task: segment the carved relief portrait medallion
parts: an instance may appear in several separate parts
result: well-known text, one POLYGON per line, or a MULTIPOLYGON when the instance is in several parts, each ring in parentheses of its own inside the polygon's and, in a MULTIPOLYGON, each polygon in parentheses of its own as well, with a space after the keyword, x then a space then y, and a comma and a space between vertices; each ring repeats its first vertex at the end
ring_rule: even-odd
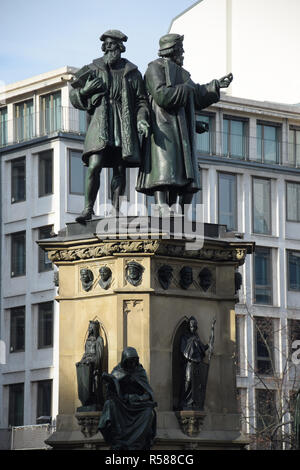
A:
POLYGON ((164 290, 167 290, 171 284, 173 269, 171 266, 167 265, 162 265, 158 270, 158 279, 161 286, 164 290))
POLYGON ((85 291, 89 291, 91 288, 93 284, 94 276, 91 270, 86 268, 82 268, 80 271, 80 277, 82 285, 82 287, 85 291))
POLYGON ((212 272, 206 267, 202 269, 199 274, 199 283, 201 287, 204 291, 207 291, 211 285, 212 283, 212 272))
POLYGON ((125 277, 128 282, 134 286, 138 286, 142 281, 142 277, 144 269, 144 267, 140 264, 135 261, 129 261, 126 266, 125 271, 125 277))
POLYGON ((179 283, 182 288, 184 289, 188 289, 193 282, 193 272, 191 267, 189 266, 185 266, 180 270, 179 275, 180 273, 180 279, 179 283))
POLYGON ((99 270, 100 277, 99 281, 99 285, 105 290, 109 288, 111 284, 112 280, 112 273, 111 269, 107 266, 101 266, 101 268, 99 270))

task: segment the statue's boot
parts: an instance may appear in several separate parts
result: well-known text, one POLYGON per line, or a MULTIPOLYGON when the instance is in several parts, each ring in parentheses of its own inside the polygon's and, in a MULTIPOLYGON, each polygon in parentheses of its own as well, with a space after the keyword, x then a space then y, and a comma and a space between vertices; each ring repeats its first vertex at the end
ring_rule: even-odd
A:
POLYGON ((79 216, 74 219, 79 223, 84 224, 88 221, 92 220, 92 215, 94 215, 94 212, 92 208, 88 207, 84 209, 79 216))

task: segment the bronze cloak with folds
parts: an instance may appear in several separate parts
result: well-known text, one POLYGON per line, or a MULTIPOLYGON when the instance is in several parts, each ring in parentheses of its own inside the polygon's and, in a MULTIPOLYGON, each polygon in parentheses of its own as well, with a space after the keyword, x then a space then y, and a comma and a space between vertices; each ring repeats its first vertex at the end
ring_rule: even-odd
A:
MULTIPOLYGON (((87 130, 82 158, 85 164, 88 165, 88 158, 91 154, 99 152, 110 146, 109 137, 109 88, 111 78, 107 66, 102 58, 94 60, 92 64, 85 66, 77 72, 77 76, 81 76, 81 71, 85 70, 85 81, 79 86, 74 87, 70 92, 70 101, 75 108, 87 111, 90 117, 90 122, 87 130), (83 87, 88 75, 87 70, 90 69, 91 73, 102 80, 102 86, 96 94, 89 98, 83 98, 80 94, 80 88, 83 87)), ((135 65, 125 59, 121 59, 124 64, 124 72, 122 80, 122 88, 120 108, 121 108, 121 127, 122 157, 128 167, 135 167, 140 166, 141 160, 140 142, 137 129, 137 122, 142 119, 149 120, 149 109, 142 76, 135 65)), ((105 166, 109 167, 113 166, 108 160, 105 166)))
POLYGON ((144 369, 140 363, 132 372, 125 369, 124 364, 126 360, 131 357, 138 357, 135 348, 128 347, 123 350, 121 362, 113 369, 112 374, 103 374, 103 381, 109 382, 109 392, 103 408, 98 427, 105 440, 110 446, 111 449, 118 450, 149 450, 153 443, 154 438, 156 434, 156 414, 154 409, 157 405, 154 401, 153 392, 144 369))
POLYGON ((149 96, 151 121, 151 136, 144 145, 143 163, 139 173, 136 190, 151 195, 156 190, 174 189, 179 192, 196 192, 200 189, 199 176, 196 155, 196 120, 195 111, 199 111, 218 101, 220 97, 218 80, 214 80, 205 85, 195 84, 190 78, 190 73, 167 58, 159 58, 149 64, 145 77, 145 86, 149 96))

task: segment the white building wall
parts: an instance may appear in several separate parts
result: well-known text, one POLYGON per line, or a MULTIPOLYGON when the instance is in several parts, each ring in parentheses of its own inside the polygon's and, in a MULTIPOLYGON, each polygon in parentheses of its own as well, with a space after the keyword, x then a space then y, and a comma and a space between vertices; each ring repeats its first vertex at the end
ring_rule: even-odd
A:
POLYGON ((191 73, 194 80, 203 84, 214 78, 219 78, 229 72, 233 72, 234 80, 228 92, 234 96, 265 101, 274 101, 284 103, 300 103, 300 96, 298 80, 300 69, 298 58, 300 54, 300 32, 299 28, 300 12, 300 4, 298 0, 216 0, 202 0, 173 20, 170 27, 170 32, 184 34, 185 61, 184 66, 191 73))

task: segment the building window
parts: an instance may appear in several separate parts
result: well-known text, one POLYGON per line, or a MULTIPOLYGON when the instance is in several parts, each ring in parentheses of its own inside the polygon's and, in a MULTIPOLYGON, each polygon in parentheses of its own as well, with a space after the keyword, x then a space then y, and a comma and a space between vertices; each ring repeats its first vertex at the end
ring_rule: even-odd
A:
POLYGON ((84 195, 85 191, 85 183, 87 167, 83 164, 82 159, 82 151, 78 150, 69 150, 69 169, 70 167, 69 176, 69 190, 70 194, 84 195))
POLYGON ((25 350, 25 307, 23 306, 21 307, 13 308, 10 312, 10 352, 19 352, 25 350))
POLYGON ((15 159, 11 161, 11 202, 14 203, 18 202, 25 201, 26 197, 26 168, 25 157, 15 159))
POLYGON ((288 290, 296 291, 300 291, 300 250, 299 252, 295 251, 289 251, 288 249, 287 253, 288 269, 288 290))
POLYGON ((254 254, 254 303, 259 304, 272 305, 272 288, 271 265, 271 249, 263 247, 256 247, 254 254))
POLYGON ((296 128, 290 127, 289 132, 288 153, 288 163, 293 166, 300 166, 300 129, 296 128))
POLYGON ((53 154, 52 150, 48 150, 39 154, 39 197, 49 195, 53 193, 53 154))
MULTIPOLYGON (((256 389, 256 428, 262 438, 265 435, 270 437, 272 434, 272 425, 276 424, 277 415, 276 410, 277 410, 276 403, 276 391, 268 389, 256 389)), ((261 446, 265 445, 269 445, 269 443, 261 441, 259 445, 261 446)))
POLYGON ((22 426, 24 423, 24 383, 19 383, 17 384, 13 384, 9 385, 9 411, 8 426, 22 426))
POLYGON ((38 349, 53 347, 53 302, 46 302, 38 304, 38 349))
POLYGON ((41 134, 48 134, 62 129, 62 116, 61 97, 61 93, 60 91, 53 93, 41 97, 41 134))
POLYGON ((274 345, 274 334, 273 319, 264 317, 254 317, 254 327, 255 343, 256 347, 255 351, 256 365, 256 373, 264 375, 274 375, 273 359, 274 345))
POLYGON ((16 141, 21 141, 31 139, 34 135, 34 117, 33 104, 33 100, 28 100, 24 102, 15 105, 15 135, 16 141))
POLYGON ((300 222, 300 183, 296 183, 288 182, 286 184, 286 205, 287 221, 296 222, 300 222))
POLYGON ((271 181, 269 180, 258 178, 253 178, 252 192, 253 196, 253 232, 263 234, 271 234, 271 181))
POLYGON ((223 224, 227 225, 228 230, 237 230, 237 188, 236 175, 225 173, 218 173, 218 216, 219 224, 223 224))
MULTIPOLYGON (((41 272, 48 271, 53 269, 51 260, 49 259, 48 255, 49 254, 40 247, 38 247, 39 257, 38 268, 39 272, 41 272)), ((53 226, 52 225, 39 228, 39 231, 38 236, 39 240, 50 238, 53 231, 53 226)))
POLYGON ((79 132, 85 134, 87 130, 87 115, 86 111, 82 110, 79 110, 79 132))
POLYGON ((52 380, 44 380, 42 381, 38 381, 37 384, 37 419, 40 417, 44 416, 51 417, 52 399, 52 380))
POLYGON ((197 133, 196 147, 198 151, 204 154, 208 154, 209 155, 213 153, 215 145, 214 144, 214 117, 210 115, 201 114, 197 114, 196 117, 196 122, 203 122, 207 124, 208 124, 209 128, 208 132, 201 133, 197 133))
POLYGON ((223 152, 225 156, 242 159, 246 159, 246 123, 245 121, 229 117, 224 117, 223 124, 223 152))
POLYGON ((15 233, 11 235, 11 277, 22 276, 26 274, 26 231, 15 233))
POLYGON ((257 123, 257 160, 265 163, 276 164, 280 163, 280 127, 274 125, 262 123, 257 123))
MULTIPOLYGON (((294 341, 299 341, 300 339, 300 320, 292 319, 288 319, 288 336, 289 352, 290 356, 295 350, 292 347, 294 341)), ((298 350, 298 345, 297 348, 298 350)))
POLYGON ((7 108, 1 108, 0 111, 0 145, 3 146, 7 144, 8 140, 7 130, 8 118, 7 108))

